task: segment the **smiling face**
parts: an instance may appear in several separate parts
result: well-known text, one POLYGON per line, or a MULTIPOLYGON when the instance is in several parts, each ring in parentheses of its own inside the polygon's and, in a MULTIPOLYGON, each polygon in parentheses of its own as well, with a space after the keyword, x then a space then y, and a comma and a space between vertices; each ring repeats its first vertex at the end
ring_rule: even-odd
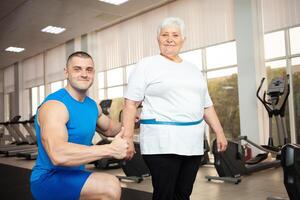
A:
POLYGON ((161 54, 167 56, 177 56, 179 53, 182 47, 184 42, 184 38, 178 26, 168 26, 163 28, 162 28, 159 34, 158 39, 159 46, 161 54))
POLYGON ((68 85, 73 89, 80 92, 86 92, 91 86, 93 82, 94 78, 95 71, 93 62, 91 58, 81 57, 75 56, 70 59, 70 60, 66 69, 65 70, 65 75, 68 81, 68 85))

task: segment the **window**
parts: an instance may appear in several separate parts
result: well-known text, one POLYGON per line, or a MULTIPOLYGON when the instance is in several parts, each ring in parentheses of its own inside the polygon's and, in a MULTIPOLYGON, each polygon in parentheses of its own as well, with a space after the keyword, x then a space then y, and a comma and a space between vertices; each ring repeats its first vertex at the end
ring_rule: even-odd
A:
POLYGON ((264 39, 265 55, 265 59, 272 59, 277 57, 281 57, 285 56, 285 46, 284 31, 280 31, 276 32, 265 34, 264 39))
POLYGON ((10 110, 11 104, 10 99, 11 93, 7 93, 9 94, 5 94, 4 97, 4 119, 5 121, 9 121, 11 117, 10 114, 10 110))
POLYGON ((224 69, 220 70, 216 70, 207 72, 207 78, 210 79, 220 77, 226 76, 230 76, 234 74, 237 74, 237 67, 233 67, 233 68, 224 69))
POLYGON ((206 48, 206 53, 207 69, 211 69, 218 68, 226 66, 232 66, 237 64, 236 47, 236 42, 231 42, 223 44, 222 44, 206 48))
POLYGON ((100 72, 99 74, 98 72, 98 88, 104 88, 105 86, 104 82, 105 82, 104 72, 100 72))
MULTIPOLYGON (((234 68, 224 69, 213 71, 207 73, 208 81, 208 87, 210 95, 219 118, 224 130, 226 137, 230 139, 236 139, 240 134, 240 125, 238 96, 237 75, 237 67, 232 67, 234 68)), ((215 138, 215 134, 210 136, 211 140, 215 138)), ((214 133, 210 129, 210 134, 214 133)))
POLYGON ((44 85, 40 85, 42 86, 39 86, 39 104, 42 103, 45 97, 45 89, 44 85))
POLYGON ((115 87, 107 88, 107 98, 110 99, 121 97, 123 97, 123 86, 117 86, 119 87, 115 87))
POLYGON ((268 84, 270 83, 273 78, 281 76, 286 76, 286 60, 276 60, 278 61, 266 62, 267 74, 268 84))
POLYGON ((33 116, 35 113, 36 113, 39 101, 38 103, 38 87, 33 87, 35 88, 31 88, 31 112, 33 116))
POLYGON ((98 99, 101 101, 105 99, 105 89, 99 89, 98 92, 98 99))
POLYGON ((31 115, 35 115, 38 107, 44 100, 45 96, 45 87, 46 86, 43 85, 39 86, 31 88, 31 115))
POLYGON ((180 56, 182 59, 194 64, 201 70, 203 69, 202 62, 202 50, 200 49, 196 50, 195 50, 187 52, 181 53, 180 56))
POLYGON ((57 91, 63 87, 63 85, 62 81, 56 81, 58 82, 54 82, 50 84, 50 92, 52 93, 57 91))
POLYGON ((300 52, 300 27, 295 27, 297 28, 293 28, 289 30, 290 36, 290 40, 291 54, 299 54, 300 52))
POLYGON ((98 76, 98 98, 101 102, 101 100, 105 99, 105 88, 104 90, 105 84, 105 72, 99 72, 97 76, 98 76))
POLYGON ((292 73, 293 83, 293 90, 294 102, 295 116, 296 142, 299 143, 300 141, 300 103, 300 57, 297 57, 292 59, 292 69, 293 75, 292 73))
POLYGON ((124 84, 123 83, 123 68, 116 68, 118 69, 114 69, 107 71, 107 86, 110 87, 120 85, 124 84))

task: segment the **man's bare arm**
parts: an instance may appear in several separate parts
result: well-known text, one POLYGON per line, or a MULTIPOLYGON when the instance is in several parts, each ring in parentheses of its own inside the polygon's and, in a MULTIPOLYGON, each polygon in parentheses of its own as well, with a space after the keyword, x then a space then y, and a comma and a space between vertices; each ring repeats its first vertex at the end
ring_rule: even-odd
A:
POLYGON ((127 146, 127 142, 121 138, 123 131, 120 134, 111 144, 105 145, 88 146, 76 144, 68 142, 68 133, 66 128, 66 124, 69 118, 68 112, 65 106, 61 103, 57 101, 47 101, 39 110, 38 121, 39 121, 41 132, 42 143, 49 157, 54 165, 65 166, 76 166, 88 163, 95 160, 108 157, 114 157, 120 159, 126 156, 126 152, 127 146))
POLYGON ((97 131, 103 133, 105 136, 112 137, 116 135, 121 131, 121 127, 122 127, 121 123, 113 120, 111 119, 107 116, 103 114, 101 108, 99 108, 99 117, 97 123, 97 131))

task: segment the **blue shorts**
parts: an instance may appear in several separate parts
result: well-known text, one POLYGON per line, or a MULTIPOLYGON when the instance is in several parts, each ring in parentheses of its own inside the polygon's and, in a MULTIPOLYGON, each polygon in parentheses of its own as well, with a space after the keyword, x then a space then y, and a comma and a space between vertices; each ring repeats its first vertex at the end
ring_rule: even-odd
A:
POLYGON ((31 191, 34 199, 39 200, 76 200, 80 199, 80 194, 83 186, 87 179, 91 173, 87 171, 81 170, 68 170, 56 169, 50 171, 46 174, 42 175, 39 179, 31 182, 31 191))

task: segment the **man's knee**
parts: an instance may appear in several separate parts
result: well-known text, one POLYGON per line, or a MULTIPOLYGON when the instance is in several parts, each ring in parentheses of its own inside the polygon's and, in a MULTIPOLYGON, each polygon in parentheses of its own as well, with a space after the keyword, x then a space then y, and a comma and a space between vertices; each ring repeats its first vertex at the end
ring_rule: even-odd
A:
POLYGON ((119 180, 114 176, 112 176, 110 180, 106 183, 105 190, 106 196, 110 198, 107 199, 119 200, 121 196, 121 186, 119 180))
POLYGON ((98 199, 119 200, 121 196, 121 188, 119 180, 114 176, 108 174, 98 173, 93 173, 88 179, 82 190, 81 194, 81 198, 84 199, 88 199, 93 198, 98 199))

